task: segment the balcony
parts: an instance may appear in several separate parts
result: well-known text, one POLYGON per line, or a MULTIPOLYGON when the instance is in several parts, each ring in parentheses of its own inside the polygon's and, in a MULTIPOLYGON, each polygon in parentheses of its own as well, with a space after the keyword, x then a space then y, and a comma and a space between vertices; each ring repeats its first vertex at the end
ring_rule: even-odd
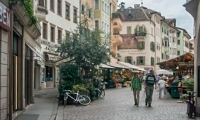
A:
POLYGON ((118 34, 113 34, 112 38, 112 42, 113 46, 117 46, 121 44, 122 44, 122 37, 118 34))
POLYGON ((48 11, 45 6, 41 5, 39 5, 37 6, 36 17, 37 17, 39 21, 45 21, 46 20, 46 16, 48 13, 48 11))
POLYGON ((145 39, 146 35, 146 32, 135 32, 135 37, 138 39, 145 39))
POLYGON ((36 39, 41 35, 40 26, 38 25, 33 25, 29 27, 27 27, 28 23, 29 25, 30 17, 24 13, 24 9, 21 2, 18 2, 12 6, 12 9, 14 13, 17 17, 20 22, 23 26, 27 26, 25 28, 29 34, 32 38, 36 39))
POLYGON ((112 13, 112 22, 113 30, 117 31, 121 31, 122 29, 122 22, 120 17, 120 13, 115 12, 117 13, 112 13))

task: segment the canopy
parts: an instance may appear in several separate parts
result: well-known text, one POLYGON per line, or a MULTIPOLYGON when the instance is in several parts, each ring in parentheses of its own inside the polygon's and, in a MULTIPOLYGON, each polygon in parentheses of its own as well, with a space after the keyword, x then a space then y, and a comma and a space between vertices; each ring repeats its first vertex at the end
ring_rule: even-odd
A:
POLYGON ((126 67, 126 66, 115 63, 111 62, 113 63, 108 63, 108 65, 116 68, 120 68, 129 69, 129 67, 126 67))
POLYGON ((142 68, 140 68, 136 66, 129 63, 123 62, 117 62, 121 65, 123 65, 128 67, 132 69, 140 70, 141 71, 146 71, 142 68))
POLYGON ((121 65, 123 65, 130 68, 134 69, 138 69, 138 67, 129 63, 123 62, 117 62, 121 65))
POLYGON ((111 68, 109 69, 113 68, 113 67, 103 64, 101 64, 100 67, 103 68, 111 68))
POLYGON ((174 73, 167 70, 161 69, 160 70, 156 70, 156 73, 157 75, 162 74, 172 74, 174 73))

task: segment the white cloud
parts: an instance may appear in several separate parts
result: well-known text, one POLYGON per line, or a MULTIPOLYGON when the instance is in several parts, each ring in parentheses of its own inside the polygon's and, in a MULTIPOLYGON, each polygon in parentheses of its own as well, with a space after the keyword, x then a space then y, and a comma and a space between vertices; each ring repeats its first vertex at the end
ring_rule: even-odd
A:
MULTIPOLYGON (((165 18, 176 18, 176 23, 177 27, 180 27, 186 29, 191 36, 193 36, 193 19, 191 15, 187 12, 183 6, 186 2, 186 0, 143 0, 143 6, 144 6, 150 9, 160 12, 163 15, 161 16, 165 16, 165 18)), ((141 2, 141 0, 118 0, 118 4, 121 4, 119 3, 124 2, 126 7, 133 7, 135 3, 136 4, 140 4, 141 2)))

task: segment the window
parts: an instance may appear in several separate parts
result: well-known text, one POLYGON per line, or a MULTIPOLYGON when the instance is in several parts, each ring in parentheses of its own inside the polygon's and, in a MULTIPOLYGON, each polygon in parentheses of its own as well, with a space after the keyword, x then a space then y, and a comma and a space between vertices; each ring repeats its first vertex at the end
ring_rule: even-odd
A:
POLYGON ((61 44, 62 40, 62 30, 60 29, 58 29, 58 43, 61 44))
POLYGON ((82 4, 81 11, 82 14, 86 13, 85 12, 85 5, 82 4))
POLYGON ((177 51, 177 55, 180 55, 180 51, 177 51))
POLYGON ((185 47, 189 48, 189 45, 187 41, 185 41, 185 47))
POLYGON ((45 23, 43 23, 43 39, 47 39, 47 24, 45 23))
POLYGON ((154 57, 151 57, 151 65, 154 66, 154 57))
POLYGON ((162 59, 164 59, 164 54, 162 52, 162 59))
POLYGON ((172 41, 174 44, 175 42, 175 40, 173 36, 172 41))
POLYGON ((97 20, 95 20, 95 29, 99 29, 99 21, 97 20))
POLYGON ((92 18, 92 8, 90 8, 88 12, 89 12, 88 15, 89 18, 92 18))
POLYGON ((95 9, 97 9, 98 11, 99 7, 99 0, 95 0, 95 9))
POLYGON ((76 24, 77 22, 77 8, 74 7, 73 20, 76 24))
POLYGON ((125 56, 125 62, 132 64, 132 57, 131 56, 127 56, 126 58, 125 56))
POLYGON ((50 0, 50 9, 53 13, 54 11, 54 0, 50 0))
POLYGON ((177 44, 180 45, 180 40, 177 40, 177 44))
POLYGON ((69 37, 70 36, 70 32, 68 31, 66 31, 66 37, 69 37))
POLYGON ((145 42, 137 42, 137 49, 145 49, 145 42))
POLYGON ((138 56, 137 59, 137 65, 145 65, 145 56, 138 56))
POLYGON ((127 26, 127 34, 131 34, 131 26, 127 26))
POLYGON ((152 42, 150 44, 150 50, 155 51, 155 44, 156 43, 152 42))
POLYGON ((51 37, 50 38, 51 42, 55 42, 55 27, 53 26, 52 25, 50 30, 51 36, 50 34, 51 37))
POLYGON ((62 1, 60 0, 58 0, 57 7, 57 14, 61 16, 62 16, 62 1))
POLYGON ((39 0, 38 5, 41 6, 45 6, 45 0, 39 0))
POLYGON ((163 31, 163 26, 162 28, 162 33, 163 31))
POLYGON ((46 81, 52 81, 53 79, 53 68, 48 66, 44 66, 46 67, 46 81))
POLYGON ((153 36, 153 28, 151 28, 151 33, 153 36))
POLYGON ((102 11, 105 11, 104 5, 104 1, 102 1, 102 11))
POLYGON ((168 46, 168 42, 167 41, 163 41, 165 42, 164 46, 167 47, 168 46))
POLYGON ((66 4, 65 8, 66 6, 65 11, 65 15, 66 19, 70 20, 70 4, 68 3, 66 3, 66 4))

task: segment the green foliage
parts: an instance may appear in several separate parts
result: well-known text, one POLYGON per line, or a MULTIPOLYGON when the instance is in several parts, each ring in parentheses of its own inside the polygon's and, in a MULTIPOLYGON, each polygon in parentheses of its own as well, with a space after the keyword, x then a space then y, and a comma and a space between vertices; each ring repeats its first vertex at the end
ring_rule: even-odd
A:
POLYGON ((68 63, 64 63, 60 65, 60 76, 61 80, 73 82, 75 85, 76 81, 77 81, 81 78, 78 77, 78 66, 76 64, 68 63))
POLYGON ((95 89, 94 85, 89 85, 88 89, 90 93, 90 98, 92 99, 96 97, 97 92, 96 91, 96 87, 95 89))
POLYGON ((120 18, 120 12, 115 12, 113 13, 112 14, 112 18, 120 18))
POLYGON ((28 25, 29 27, 33 25, 37 25, 38 23, 37 17, 34 15, 34 10, 33 1, 31 0, 10 0, 11 5, 12 4, 17 4, 15 3, 20 2, 23 8, 24 12, 24 14, 28 16, 29 18, 29 24, 28 25))
POLYGON ((78 85, 74 85, 72 89, 73 92, 75 93, 79 91, 80 92, 89 93, 89 91, 86 85, 84 84, 76 84, 78 85))
POLYGON ((183 86, 187 86, 189 90, 190 89, 192 92, 194 89, 194 78, 193 77, 186 80, 183 80, 182 82, 183 86))
POLYGON ((102 63, 109 61, 110 57, 109 58, 110 46, 110 36, 109 36, 105 34, 101 31, 97 29, 92 29, 94 30, 89 29, 89 27, 87 23, 89 21, 85 20, 78 25, 76 29, 71 36, 66 36, 61 45, 58 47, 57 52, 59 52, 61 57, 67 59, 65 58, 69 58, 72 59, 68 62, 72 62, 77 64, 78 66, 83 67, 93 67, 102 63))

